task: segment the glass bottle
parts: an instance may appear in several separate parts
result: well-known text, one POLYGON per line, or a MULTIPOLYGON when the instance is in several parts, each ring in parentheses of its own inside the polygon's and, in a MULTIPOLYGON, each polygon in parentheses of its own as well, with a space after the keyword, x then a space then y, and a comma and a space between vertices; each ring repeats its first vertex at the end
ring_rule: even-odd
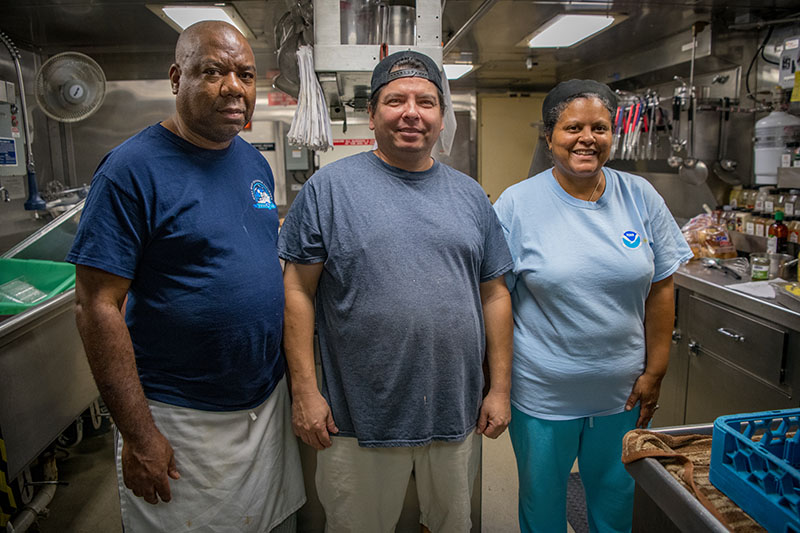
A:
POLYGON ((733 187, 729 195, 729 200, 728 204, 734 209, 740 207, 743 189, 741 185, 733 187))
POLYGON ((770 187, 760 187, 756 194, 754 208, 754 212, 757 214, 764 214, 764 203, 767 198, 769 193, 770 187))
POLYGON ((766 217, 772 217, 775 212, 775 208, 779 201, 779 195, 777 189, 770 189, 764 199, 764 207, 763 212, 766 217))
POLYGON ((750 216, 748 212, 743 210, 737 210, 735 213, 735 231, 742 233, 746 233, 746 229, 745 225, 747 217, 750 216))
POLYGON ((755 229, 756 215, 748 212, 744 218, 744 233, 751 235, 755 235, 755 229))
POLYGON ((722 214, 720 220, 720 225, 726 229, 730 231, 735 230, 736 226, 735 212, 733 210, 732 206, 726 204, 723 208, 722 214))
POLYGON ((795 243, 800 243, 800 220, 794 220, 787 224, 789 229, 789 233, 787 239, 788 242, 795 243))
POLYGON ((758 214, 756 214, 754 220, 754 234, 758 237, 765 237, 767 236, 766 232, 770 222, 771 221, 758 214))
POLYGON ((790 219, 796 217, 800 217, 800 190, 796 189, 790 189, 788 193, 784 197, 784 213, 787 219, 790 219))
POLYGON ((783 223, 784 213, 779 210, 775 215, 773 223, 768 227, 767 234, 767 252, 772 253, 781 253, 785 251, 789 231, 787 226, 783 223))
POLYGON ((760 281, 767 280, 769 276, 770 261, 768 255, 764 253, 756 253, 750 255, 751 271, 751 280, 756 281, 760 281))
POLYGON ((755 207, 755 199, 758 192, 754 189, 746 189, 743 194, 743 198, 745 202, 744 208, 750 211, 753 211, 755 207))

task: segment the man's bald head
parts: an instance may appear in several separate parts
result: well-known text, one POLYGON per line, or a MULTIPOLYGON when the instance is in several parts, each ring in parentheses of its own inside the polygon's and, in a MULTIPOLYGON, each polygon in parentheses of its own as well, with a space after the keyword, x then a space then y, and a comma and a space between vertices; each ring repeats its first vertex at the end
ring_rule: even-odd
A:
POLYGON ((236 27, 226 22, 220 21, 200 21, 188 27, 182 31, 176 44, 175 55, 175 63, 181 65, 190 59, 201 47, 205 43, 211 40, 233 39, 245 44, 248 49, 250 46, 246 39, 236 27))
POLYGON ((176 97, 176 115, 164 123, 165 127, 199 146, 215 149, 226 147, 250 119, 254 109, 256 90, 255 84, 256 76, 255 58, 252 49, 244 36, 233 25, 220 21, 203 21, 188 27, 181 34, 176 45, 175 62, 170 68, 169 76, 172 90, 176 97))

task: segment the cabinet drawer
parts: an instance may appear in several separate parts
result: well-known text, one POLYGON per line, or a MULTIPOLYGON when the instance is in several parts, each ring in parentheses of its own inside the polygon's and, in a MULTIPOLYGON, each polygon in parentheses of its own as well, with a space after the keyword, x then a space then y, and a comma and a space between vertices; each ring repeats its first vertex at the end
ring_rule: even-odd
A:
POLYGON ((712 352, 727 361, 750 372, 771 384, 778 385, 783 382, 784 358, 784 350, 788 335, 786 331, 750 316, 696 296, 692 295, 690 299, 689 319, 687 323, 687 332, 691 340, 699 344, 702 350, 712 352))
POLYGON ((687 388, 685 424, 711 423, 719 416, 739 413, 764 411, 776 409, 798 408, 798 401, 785 392, 768 385, 731 365, 714 355, 701 351, 695 356, 691 356, 687 388))

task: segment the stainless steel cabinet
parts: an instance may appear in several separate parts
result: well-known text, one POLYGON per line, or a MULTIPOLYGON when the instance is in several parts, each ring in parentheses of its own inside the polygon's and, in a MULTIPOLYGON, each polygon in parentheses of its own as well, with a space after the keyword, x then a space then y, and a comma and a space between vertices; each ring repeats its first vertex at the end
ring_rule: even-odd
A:
POLYGON ((679 286, 676 292, 677 310, 677 325, 669 369, 662 385, 660 403, 662 407, 654 419, 654 427, 686 424, 709 423, 721 415, 776 409, 800 407, 800 400, 796 391, 800 391, 800 320, 796 329, 781 325, 705 295, 679 286))

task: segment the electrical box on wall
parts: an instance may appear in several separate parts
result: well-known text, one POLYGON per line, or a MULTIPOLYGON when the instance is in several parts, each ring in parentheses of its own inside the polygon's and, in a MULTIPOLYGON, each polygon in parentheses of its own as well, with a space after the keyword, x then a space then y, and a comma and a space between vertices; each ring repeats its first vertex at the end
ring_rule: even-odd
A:
POLYGON ((0 176, 22 176, 26 174, 26 169, 24 137, 22 134, 23 120, 16 102, 15 87, 13 83, 0 80, 0 176))
POLYGON ((285 151, 285 167, 287 171, 306 171, 310 169, 310 151, 305 147, 294 146, 285 141, 284 145, 285 151))

